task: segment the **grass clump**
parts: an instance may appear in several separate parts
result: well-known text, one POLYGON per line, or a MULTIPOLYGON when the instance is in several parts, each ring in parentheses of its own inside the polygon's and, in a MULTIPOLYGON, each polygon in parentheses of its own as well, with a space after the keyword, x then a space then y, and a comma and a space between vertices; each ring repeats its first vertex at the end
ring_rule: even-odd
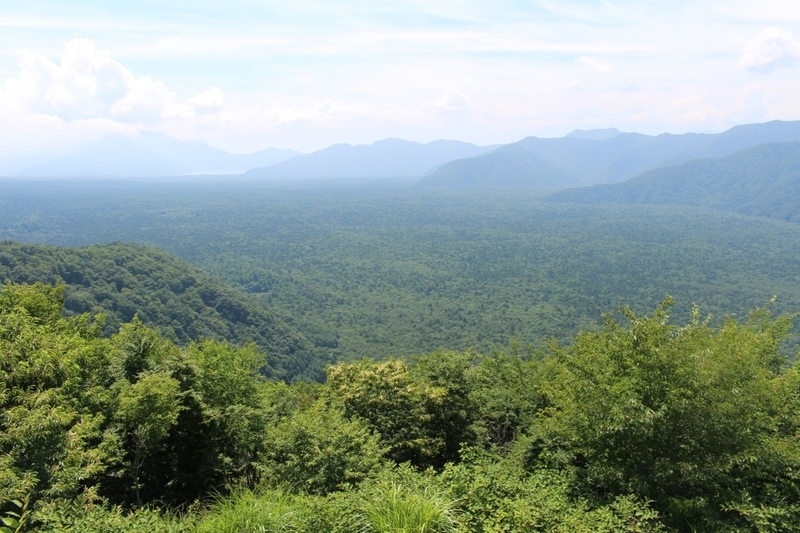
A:
POLYGON ((306 526, 308 518, 304 512, 302 503, 296 498, 279 489, 266 489, 258 492, 242 491, 228 497, 220 498, 197 523, 196 533, 251 533, 284 532, 288 533, 308 531, 306 526))

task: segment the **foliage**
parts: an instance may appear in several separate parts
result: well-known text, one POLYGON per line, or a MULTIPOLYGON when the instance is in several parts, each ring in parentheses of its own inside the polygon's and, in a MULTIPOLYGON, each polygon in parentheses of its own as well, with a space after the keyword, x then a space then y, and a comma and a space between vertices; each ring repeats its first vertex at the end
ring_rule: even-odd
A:
POLYGON ((526 434, 533 423, 537 413, 546 406, 546 398, 541 391, 540 382, 544 374, 542 365, 528 355, 520 355, 518 346, 512 345, 509 352, 495 351, 490 355, 480 358, 470 373, 470 382, 469 393, 474 414, 473 430, 476 434, 476 441, 490 445, 502 453, 520 437, 526 434))
POLYGON ((366 360, 355 363, 342 363, 328 368, 328 382, 331 392, 343 404, 345 416, 361 420, 379 435, 383 444, 387 447, 386 456, 397 463, 409 461, 416 466, 424 467, 442 464, 447 450, 446 426, 438 425, 442 409, 446 406, 448 391, 414 375, 410 367, 405 361, 393 359, 376 363, 366 360))
POLYGON ((260 393, 261 379, 257 372, 262 357, 254 347, 238 348, 211 340, 179 349, 135 320, 110 339, 100 338, 98 325, 86 316, 62 318, 60 309, 63 286, 5 284, 0 291, 0 482, 3 492, 2 501, 31 497, 35 502, 61 499, 72 500, 82 495, 102 496, 127 507, 157 500, 182 504, 204 496, 209 490, 235 482, 254 483, 253 462, 260 449, 264 424, 260 393))
POLYGON ((456 531, 457 520, 454 501, 445 494, 429 485, 425 486, 420 483, 409 482, 413 475, 391 472, 387 475, 380 476, 362 491, 359 518, 360 531, 368 533, 443 533, 456 531))
POLYGON ((63 283, 65 315, 70 316, 83 313, 103 314, 102 330, 106 336, 115 332, 125 323, 135 319, 173 341, 184 345, 196 339, 215 339, 243 345, 254 342, 268 353, 265 370, 268 375, 289 380, 298 378, 317 379, 321 377, 324 360, 318 360, 310 343, 280 318, 242 293, 224 285, 169 253, 150 247, 120 243, 76 249, 68 249, 0 242, 0 281, 9 280, 18 283, 63 283))
POLYGON ((141 507, 140 488, 140 469, 145 455, 156 451, 161 443, 177 420, 182 407, 179 400, 179 382, 166 374, 159 373, 139 374, 136 382, 132 385, 122 382, 118 396, 118 404, 116 416, 121 422, 125 430, 132 435, 134 454, 132 466, 137 505, 141 507))
MULTIPOLYGON (((800 261, 800 228, 796 224, 685 207, 645 205, 560 204, 543 201, 538 193, 522 189, 459 190, 395 185, 286 186, 227 182, 192 184, 3 182, 0 215, 0 238, 67 246, 126 241, 158 246, 243 291, 281 317, 316 347, 312 352, 264 345, 245 325, 222 328, 217 321, 182 338, 215 337, 239 344, 255 340, 287 375, 322 379, 325 362, 417 355, 442 349, 488 353, 516 338, 522 346, 542 347, 547 337, 568 343, 581 330, 593 326, 604 312, 628 301, 639 313, 653 308, 669 293, 679 301, 673 315, 687 319, 694 301, 719 319, 726 314, 742 315, 777 294, 776 313, 800 309, 800 286, 796 282, 796 266, 800 261)), ((142 264, 159 282, 144 282, 125 291, 125 302, 143 299, 152 310, 180 305, 168 289, 172 283, 196 272, 166 256, 142 264)), ((139 314, 144 323, 165 328, 214 316, 237 299, 215 291, 205 306, 193 285, 184 290, 201 306, 174 313, 139 314)), ((126 257, 137 257, 128 246, 81 250, 87 266, 92 254, 111 267, 116 248, 126 257)), ((109 298, 115 298, 115 276, 97 276, 86 292, 107 286, 109 298)), ((0 269, 17 254, 0 250, 0 269)), ((69 306, 86 295, 69 292, 69 306)), ((20 281, 53 281, 34 276, 20 281)), ((70 285, 68 270, 59 275, 70 285)), ((111 331, 112 312, 105 307, 111 331)))
POLYGON ((36 524, 35 531, 43 533, 81 533, 92 532, 115 533, 187 533, 195 531, 190 517, 182 517, 150 508, 144 508, 129 512, 119 507, 95 504, 83 499, 76 500, 57 500, 40 505, 35 514, 36 524))
POLYGON ((258 372, 262 355, 254 345, 239 347, 209 339, 179 347, 135 319, 108 338, 101 336, 102 324, 92 316, 62 316, 63 286, 5 284, 0 291, 0 512, 5 527, 25 531, 291 531, 340 533, 356 531, 606 531, 796 531, 800 525, 800 366, 780 354, 793 318, 758 309, 745 320, 723 319, 718 325, 694 312, 683 326, 670 322, 671 300, 664 301, 651 315, 640 315, 625 307, 597 328, 580 333, 570 345, 551 344, 549 356, 512 345, 508 353, 434 352, 407 361, 393 358, 329 366, 327 384, 268 382, 258 372))
MULTIPOLYGON (((711 327, 695 312, 692 321, 682 328, 668 323, 670 300, 666 301, 650 316, 639 316, 626 308, 621 309, 629 324, 623 325, 609 315, 603 328, 579 335, 571 347, 557 350, 556 371, 545 387, 551 406, 541 412, 533 449, 541 452, 541 462, 574 470, 579 488, 606 499, 628 494, 652 501, 674 527, 683 529, 687 523, 704 530, 720 527, 754 527, 748 513, 760 509, 766 512, 778 504, 797 523, 797 506, 793 472, 800 466, 800 449, 795 441, 798 428, 796 370, 785 371, 777 348, 791 324, 789 316, 773 320, 767 310, 757 310, 741 325, 729 318, 718 330, 711 327), (729 514, 741 508, 737 520, 729 514)), ((758 519, 771 524, 766 516, 758 519)))
POLYGON ((23 501, 15 500, 4 502, 9 509, 5 510, 0 515, 0 533, 18 533, 24 530, 26 523, 30 517, 30 511, 28 508, 28 500, 23 501))
POLYGON ((297 411, 274 426, 267 428, 260 465, 265 481, 284 485, 313 494, 323 495, 352 487, 371 475, 380 466, 382 450, 376 437, 360 420, 347 420, 337 406, 329 406, 318 400, 313 406, 297 411))
POLYGON ((279 490, 257 492, 241 491, 227 497, 219 498, 197 523, 196 533, 226 533, 311 532, 307 527, 308 518, 305 514, 302 500, 279 490))
POLYGON ((449 465, 439 481, 458 502, 461 531, 468 532, 561 532, 652 532, 663 531, 657 515, 646 503, 632 496, 623 496, 606 505, 592 505, 590 501, 571 497, 569 473, 543 468, 527 474, 518 459, 512 456, 503 458, 473 450, 466 454, 466 461, 457 465, 449 465))
POLYGON ((32 492, 42 492, 51 497, 71 497, 76 495, 104 469, 110 456, 109 447, 113 445, 113 438, 103 432, 112 398, 108 388, 111 382, 108 367, 108 343, 96 337, 96 329, 86 326, 88 322, 84 317, 65 321, 58 312, 63 287, 49 287, 39 284, 31 286, 7 285, 0 288, 0 406, 2 410, 0 421, 0 481, 11 498, 22 498, 32 492))

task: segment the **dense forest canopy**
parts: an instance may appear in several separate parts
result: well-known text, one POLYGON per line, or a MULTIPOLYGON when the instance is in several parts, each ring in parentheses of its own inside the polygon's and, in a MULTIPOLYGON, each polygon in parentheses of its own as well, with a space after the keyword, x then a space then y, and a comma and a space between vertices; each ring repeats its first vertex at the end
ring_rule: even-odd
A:
POLYGON ((120 243, 76 249, 4 242, 0 242, 0 280, 9 280, 16 283, 65 283, 65 311, 69 316, 83 313, 104 314, 105 320, 102 330, 107 335, 117 331, 122 323, 128 322, 136 316, 146 325, 159 331, 167 338, 181 344, 200 339, 226 340, 234 344, 255 343, 269 355, 263 366, 267 375, 282 379, 321 379, 326 362, 324 353, 319 351, 280 318, 244 294, 217 281, 171 254, 151 247, 120 243))
POLYGON ((779 219, 796 223, 800 221, 800 142, 763 144, 722 158, 693 160, 683 164, 651 170, 622 183, 564 190, 549 195, 547 200, 565 202, 598 203, 682 204, 779 219))
POLYGON ((239 348, 217 341, 196 342, 180 349, 134 318, 108 339, 99 335, 101 326, 92 314, 62 317, 63 286, 5 284, 0 291, 0 510, 6 531, 462 531, 609 531, 794 531, 800 524, 798 498, 800 375, 796 366, 781 356, 778 347, 791 325, 791 316, 774 317, 765 308, 713 328, 696 309, 687 323, 672 324, 669 298, 648 315, 638 315, 627 308, 564 346, 552 345, 545 353, 436 352, 410 360, 361 361, 330 366, 326 385, 267 381, 257 372, 263 356, 252 347, 239 348), (227 492, 236 487, 230 497, 202 503, 212 490, 227 492), (154 505, 183 511, 159 514, 154 505))
POLYGON ((791 328, 800 305, 800 225, 688 207, 560 204, 542 201, 540 192, 525 190, 439 190, 401 185, 325 185, 77 183, 5 183, 0 222, 0 272, 9 282, 0 289, 0 512, 5 531, 164 531, 445 532, 795 531, 800 525, 799 481, 800 381, 795 363, 798 341, 791 328), (260 369, 272 360, 268 379, 260 369))
POLYGON ((436 190, 406 186, 314 185, 293 188, 252 184, 142 184, 76 182, 68 184, 6 183, 0 215, 0 238, 70 246, 131 240, 161 247, 248 293, 289 322, 322 351, 338 358, 402 356, 443 348, 491 350, 512 340, 539 345, 549 336, 568 341, 578 330, 596 324, 603 312, 627 301, 641 312, 655 305, 667 294, 677 297, 676 315, 686 317, 694 301, 718 319, 730 313, 740 316, 777 295, 776 312, 789 312, 800 308, 800 291, 796 266, 800 261, 800 226, 683 207, 582 205, 542 203, 535 192, 520 190, 436 190))

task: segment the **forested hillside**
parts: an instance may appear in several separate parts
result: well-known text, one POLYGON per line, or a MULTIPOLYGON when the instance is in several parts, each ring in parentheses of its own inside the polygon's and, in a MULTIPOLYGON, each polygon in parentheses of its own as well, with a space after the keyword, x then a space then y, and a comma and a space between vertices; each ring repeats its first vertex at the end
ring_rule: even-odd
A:
POLYGON ((599 185, 588 188, 564 190, 551 194, 547 199, 552 201, 592 203, 603 202, 616 203, 669 204, 684 204, 768 217, 794 222, 800 222, 800 142, 765 144, 738 152, 723 158, 694 160, 681 165, 653 170, 619 184, 599 185))
POLYGON ((15 283, 64 283, 65 312, 69 315, 88 313, 106 315, 103 331, 107 335, 117 331, 121 324, 131 321, 135 315, 146 325, 157 330, 166 338, 182 344, 201 339, 226 340, 234 344, 256 343, 267 355, 268 375, 284 379, 306 378, 319 379, 325 362, 317 359, 312 345, 280 318, 240 292, 226 286, 171 254, 152 247, 119 243, 81 248, 63 248, 7 242, 0 242, 0 281, 9 280, 15 283))

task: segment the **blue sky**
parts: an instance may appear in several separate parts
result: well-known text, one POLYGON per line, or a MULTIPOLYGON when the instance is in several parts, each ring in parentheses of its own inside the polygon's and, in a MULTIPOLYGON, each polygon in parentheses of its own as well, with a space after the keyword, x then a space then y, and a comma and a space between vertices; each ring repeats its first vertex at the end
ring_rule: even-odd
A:
POLYGON ((0 155, 65 149, 111 133, 135 134, 139 130, 157 131, 184 139, 199 139, 230 151, 246 152, 271 146, 310 151, 338 142, 369 143, 389 136, 423 142, 444 138, 487 144, 512 142, 529 135, 560 136, 576 128, 614 127, 647 133, 723 130, 737 124, 800 117, 800 2, 758 1, 459 1, 225 1, 54 2, 3 0, 0 4, 0 155))

